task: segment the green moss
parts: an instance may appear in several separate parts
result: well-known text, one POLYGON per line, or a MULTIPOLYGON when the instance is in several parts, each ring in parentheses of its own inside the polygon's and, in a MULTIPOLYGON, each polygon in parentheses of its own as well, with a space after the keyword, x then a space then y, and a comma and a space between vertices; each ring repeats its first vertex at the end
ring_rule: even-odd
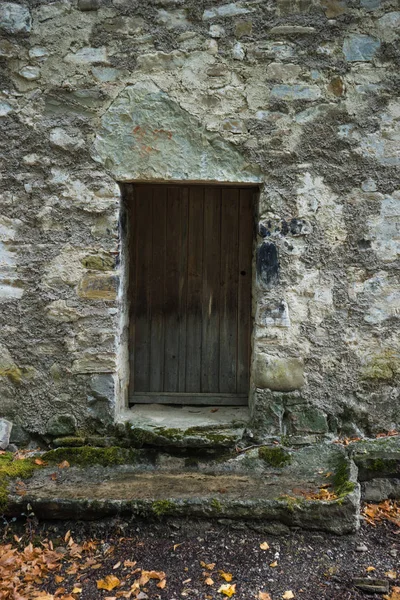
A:
POLYGON ((155 514, 159 517, 169 513, 174 510, 175 506, 174 503, 168 500, 157 500, 152 503, 152 509, 154 513, 155 514))
POLYGON ((58 448, 45 453, 42 458, 47 462, 58 463, 66 460, 72 465, 83 466, 89 466, 97 464, 104 466, 108 466, 135 463, 137 459, 137 452, 133 449, 125 449, 117 447, 100 448, 85 446, 84 447, 58 448))
POLYGON ((103 254, 101 255, 89 255, 82 259, 82 264, 86 269, 93 270, 107 271, 115 269, 115 259, 109 255, 103 254))
POLYGON ((34 463, 33 459, 28 459, 14 460, 12 453, 8 453, 0 456, 0 512, 6 507, 8 494, 7 490, 10 480, 18 478, 22 479, 31 477, 35 469, 40 467, 34 463))
POLYGON ((339 460, 335 468, 335 471, 332 480, 335 492, 339 499, 349 494, 354 491, 355 484, 349 480, 349 466, 348 462, 344 456, 343 458, 339 460))
POLYGON ((0 376, 3 377, 7 377, 14 383, 20 383, 22 378, 22 373, 20 369, 16 366, 12 366, 14 367, 9 367, 1 369, 0 370, 0 376))
POLYGON ((211 501, 211 504, 212 508, 218 512, 221 512, 222 510, 222 506, 219 500, 215 498, 214 497, 211 501))
POLYGON ((259 448, 258 453, 259 458, 266 462, 269 466, 276 467, 284 467, 292 462, 292 457, 287 451, 280 447, 271 447, 263 446, 259 448))
POLYGON ((397 352, 392 349, 387 349, 381 353, 373 356, 363 371, 362 374, 363 379, 378 380, 389 380, 393 378, 395 374, 400 372, 400 358, 397 352))

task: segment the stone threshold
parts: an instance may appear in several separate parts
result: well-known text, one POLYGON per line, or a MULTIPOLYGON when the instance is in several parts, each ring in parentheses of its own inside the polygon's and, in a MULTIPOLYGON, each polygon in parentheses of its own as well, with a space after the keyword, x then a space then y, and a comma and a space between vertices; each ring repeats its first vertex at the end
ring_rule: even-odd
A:
POLYGON ((21 484, 15 481, 10 485, 6 515, 17 516, 26 512, 28 504, 37 517, 44 519, 95 519, 118 515, 151 518, 172 517, 248 519, 282 524, 286 527, 298 527, 321 530, 337 534, 352 533, 359 527, 360 492, 352 462, 343 448, 327 444, 294 450, 272 447, 255 448, 243 453, 232 452, 221 458, 201 456, 195 460, 193 456, 175 456, 161 451, 150 453, 146 450, 101 448, 59 448, 41 456, 48 465, 36 470, 31 478, 24 481, 24 494, 20 495, 21 484), (334 493, 328 500, 317 498, 316 494, 328 485, 334 493), (59 468, 65 459, 70 461, 70 467, 59 468))
POLYGON ((127 436, 135 443, 166 447, 206 448, 225 447, 233 446, 241 440, 250 419, 248 407, 236 406, 173 406, 157 404, 137 404, 126 410, 119 415, 117 423, 125 425, 127 436))

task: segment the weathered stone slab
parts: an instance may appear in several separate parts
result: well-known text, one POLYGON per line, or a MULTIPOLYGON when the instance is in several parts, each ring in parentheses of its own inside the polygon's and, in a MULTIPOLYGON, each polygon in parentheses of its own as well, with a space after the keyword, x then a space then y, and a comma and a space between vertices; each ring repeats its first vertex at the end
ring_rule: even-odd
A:
POLYGON ((295 526, 342 534, 356 531, 359 526, 359 489, 354 483, 342 494, 337 487, 338 498, 331 500, 313 500, 313 493, 327 483, 326 471, 334 471, 334 477, 344 485, 349 481, 349 465, 341 448, 319 447, 300 451, 294 455, 292 463, 274 467, 268 466, 264 460, 248 455, 240 455, 226 461, 208 464, 199 458, 196 470, 183 469, 178 458, 176 468, 172 468, 173 460, 164 461, 161 456, 146 459, 142 451, 124 450, 131 459, 123 465, 113 451, 111 459, 115 458, 115 466, 109 466, 102 448, 100 459, 96 461, 96 449, 91 448, 92 466, 74 467, 74 458, 78 453, 77 464, 88 465, 84 452, 76 448, 60 448, 44 457, 56 463, 68 457, 72 467, 63 471, 62 478, 53 479, 48 476, 54 471, 54 465, 38 470, 30 480, 26 480, 26 494, 22 497, 16 494, 12 485, 7 512, 10 516, 17 513, 29 502, 38 518, 77 518, 92 519, 111 515, 184 516, 211 518, 251 519, 278 522, 290 527, 295 526), (249 461, 253 463, 253 473, 249 472, 249 461))
POLYGON ((233 145, 225 141, 217 134, 208 132, 198 121, 152 83, 145 82, 125 88, 102 117, 102 127, 95 141, 95 150, 99 159, 113 173, 116 179, 121 181, 142 180, 175 180, 249 182, 256 182, 260 180, 258 169, 250 165, 233 145))

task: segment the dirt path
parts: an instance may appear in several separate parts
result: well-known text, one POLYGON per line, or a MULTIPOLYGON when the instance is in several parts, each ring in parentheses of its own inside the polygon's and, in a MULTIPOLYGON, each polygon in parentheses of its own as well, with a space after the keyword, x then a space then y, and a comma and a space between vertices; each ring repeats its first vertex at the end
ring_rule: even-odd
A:
POLYGON ((382 598, 382 594, 368 594, 353 588, 353 577, 373 577, 389 580, 390 588, 400 584, 394 578, 394 571, 400 577, 400 535, 396 535, 397 528, 389 522, 375 526, 364 524, 357 535, 338 537, 315 532, 291 531, 286 535, 277 536, 254 530, 240 523, 230 523, 175 521, 149 523, 114 519, 109 522, 36 524, 32 521, 27 528, 14 524, 5 527, 3 541, 13 540, 13 545, 23 548, 31 538, 35 546, 47 539, 52 542, 53 548, 64 556, 56 576, 54 572, 36 588, 53 595, 60 588, 66 591, 54 597, 81 600, 113 599, 126 596, 135 577, 132 573, 137 569, 165 571, 166 583, 164 590, 156 586, 161 578, 152 579, 141 587, 138 599, 143 600, 177 600, 181 598, 212 600, 226 597, 219 590, 221 585, 236 584, 234 600, 249 600, 259 598, 259 592, 268 592, 273 600, 280 600, 285 592, 291 591, 295 599, 308 600, 350 600, 382 598), (98 589, 97 582, 108 575, 117 578, 121 584, 109 591, 98 589), (94 540, 92 551, 78 551, 87 540, 94 540), (232 580, 228 583, 218 571, 232 574, 232 580), (74 543, 78 549, 77 555, 70 556, 74 543), (262 550, 259 546, 267 541, 270 549, 262 550), (213 581, 212 586, 205 583, 207 577, 213 581))

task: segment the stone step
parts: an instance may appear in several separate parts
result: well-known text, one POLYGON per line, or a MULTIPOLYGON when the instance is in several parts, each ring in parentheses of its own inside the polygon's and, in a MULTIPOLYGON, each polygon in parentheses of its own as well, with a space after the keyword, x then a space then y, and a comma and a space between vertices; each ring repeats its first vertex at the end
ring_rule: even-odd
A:
MULTIPOLYGON (((162 460, 152 464, 142 460, 128 464, 78 466, 71 463, 71 467, 47 466, 36 470, 30 479, 10 483, 8 505, 6 511, 7 516, 15 516, 32 510, 40 519, 93 519, 119 515, 132 515, 144 517, 195 517, 263 520, 267 522, 282 523, 286 526, 322 530, 338 534, 355 532, 359 525, 360 492, 352 468, 352 464, 344 450, 334 446, 322 445, 317 447, 302 448, 292 453, 276 448, 255 449, 223 461, 197 463, 195 467, 185 467, 180 463, 171 468, 172 464, 162 460), (321 490, 326 489, 331 492, 326 501, 321 490)), ((52 456, 58 461, 62 455, 59 448, 52 456)), ((77 449, 72 449, 71 457, 80 458, 77 449)))

